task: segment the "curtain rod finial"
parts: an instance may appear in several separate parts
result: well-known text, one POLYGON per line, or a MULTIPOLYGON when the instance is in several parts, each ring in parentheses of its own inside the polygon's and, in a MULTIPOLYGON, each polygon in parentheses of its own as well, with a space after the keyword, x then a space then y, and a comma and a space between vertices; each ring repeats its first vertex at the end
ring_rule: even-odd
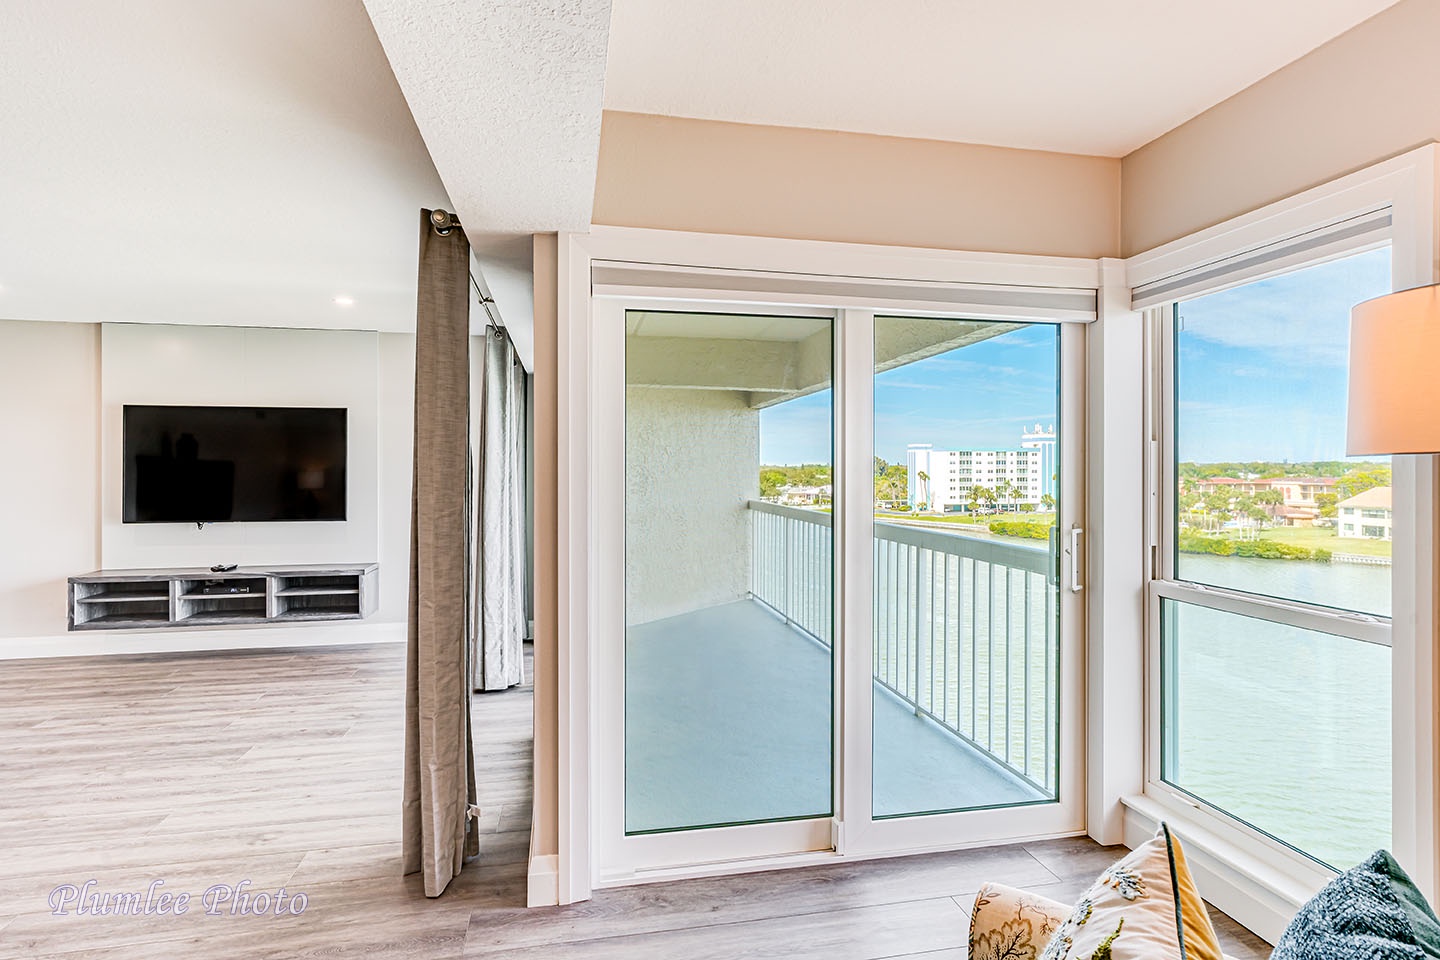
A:
POLYGON ((460 225, 458 218, 442 208, 436 208, 430 214, 430 219, 433 230, 437 235, 446 236, 450 234, 455 227, 460 225))

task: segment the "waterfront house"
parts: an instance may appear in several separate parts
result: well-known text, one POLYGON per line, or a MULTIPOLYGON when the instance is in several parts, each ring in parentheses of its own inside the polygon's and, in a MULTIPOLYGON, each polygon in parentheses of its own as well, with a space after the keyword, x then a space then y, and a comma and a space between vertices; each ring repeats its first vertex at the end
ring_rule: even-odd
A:
POLYGON ((1363 491, 1337 504, 1338 536, 1342 538, 1393 540, 1393 526, 1392 487, 1380 486, 1363 491))

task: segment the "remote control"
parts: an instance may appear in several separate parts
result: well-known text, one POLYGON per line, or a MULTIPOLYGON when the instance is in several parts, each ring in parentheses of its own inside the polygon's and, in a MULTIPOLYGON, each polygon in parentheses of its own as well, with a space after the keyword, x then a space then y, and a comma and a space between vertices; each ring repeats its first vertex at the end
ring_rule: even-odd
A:
POLYGON ((211 572, 220 573, 233 571, 238 568, 236 564, 231 564, 227 565, 223 564, 217 564, 210 568, 211 572))

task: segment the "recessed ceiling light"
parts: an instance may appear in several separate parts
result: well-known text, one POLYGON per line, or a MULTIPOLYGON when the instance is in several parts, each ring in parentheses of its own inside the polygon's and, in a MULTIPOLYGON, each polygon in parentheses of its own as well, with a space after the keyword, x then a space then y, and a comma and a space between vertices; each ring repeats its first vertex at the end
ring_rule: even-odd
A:
POLYGON ((346 307, 352 306, 356 303, 353 297, 341 295, 333 298, 334 303, 339 306, 346 307))

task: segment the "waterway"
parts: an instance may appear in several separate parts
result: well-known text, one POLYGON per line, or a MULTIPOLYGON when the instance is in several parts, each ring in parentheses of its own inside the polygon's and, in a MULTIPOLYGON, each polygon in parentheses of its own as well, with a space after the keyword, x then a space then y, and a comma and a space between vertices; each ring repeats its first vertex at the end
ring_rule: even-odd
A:
MULTIPOLYGON (((1183 603, 1165 604, 1164 779, 1333 867, 1347 868, 1391 841, 1391 648, 1183 603)), ((1043 574, 1010 567, 998 556, 993 567, 977 559, 976 547, 932 540, 918 556, 883 541, 876 551, 875 669, 877 677, 977 744, 1003 757, 1048 792, 1054 781, 1059 661, 1071 654, 1058 644, 1056 593, 1043 574)), ((1183 554, 1178 559, 1179 578, 1385 617, 1391 613, 1391 567, 1183 554)), ((817 586, 828 583, 829 550, 789 559, 796 581, 817 586)), ((877 752, 900 747, 876 741, 877 752)), ((829 609, 827 591, 816 609, 829 609)))
MULTIPOLYGON (((1179 603, 1166 603, 1166 717, 1164 779, 1327 864, 1344 869, 1391 842, 1391 649, 1383 646, 1179 603)), ((957 730, 1000 754, 1043 784, 1052 783, 1056 717, 1050 697, 1058 681, 1058 665, 1045 651, 1054 641, 1055 594, 1041 586, 1023 594, 1022 577, 1009 592, 989 583, 989 569, 967 562, 926 578, 924 597, 944 597, 932 624, 912 608, 916 589, 906 560, 897 566, 883 549, 876 559, 884 574, 877 579, 876 672, 904 691, 917 655, 927 690, 934 672, 947 697, 924 705, 947 718, 958 717, 957 730), (905 654, 918 636, 931 653, 905 654)), ((1383 616, 1391 614, 1390 567, 1181 554, 1177 562, 1182 579, 1383 616)))
MULTIPOLYGON (((1166 741, 1166 779, 1307 853, 1341 869, 1352 865, 1391 841, 1391 648, 1182 604, 1167 604, 1168 654, 1175 667, 1164 704, 1174 736, 1166 741)), ((1181 578, 1389 616, 1390 610, 1390 567, 1190 555, 1180 555, 1177 571, 1181 578)))

